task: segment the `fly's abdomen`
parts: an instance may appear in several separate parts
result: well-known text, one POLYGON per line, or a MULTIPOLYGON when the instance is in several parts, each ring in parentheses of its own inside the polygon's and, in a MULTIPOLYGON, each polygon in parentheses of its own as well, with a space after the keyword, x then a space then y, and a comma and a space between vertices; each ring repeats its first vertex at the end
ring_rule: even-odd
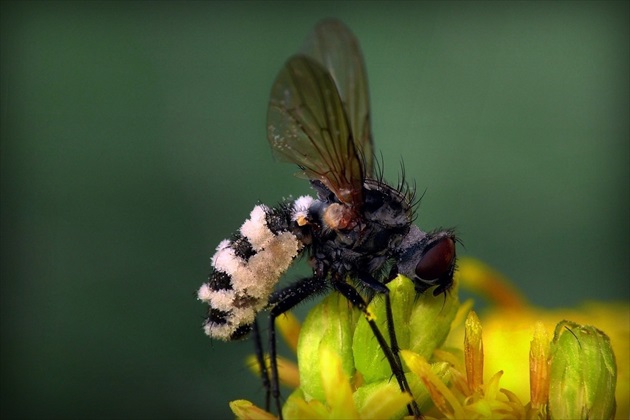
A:
POLYGON ((280 206, 276 208, 270 208, 264 205, 256 205, 248 218, 233 237, 220 243, 212 259, 212 269, 208 282, 202 285, 198 292, 198 299, 208 303, 210 308, 203 325, 205 333, 210 337, 225 340, 232 340, 244 337, 250 332, 257 313, 267 306, 269 297, 280 278, 303 248, 303 244, 290 229, 296 222, 296 216, 300 211, 297 200, 293 206, 280 206))

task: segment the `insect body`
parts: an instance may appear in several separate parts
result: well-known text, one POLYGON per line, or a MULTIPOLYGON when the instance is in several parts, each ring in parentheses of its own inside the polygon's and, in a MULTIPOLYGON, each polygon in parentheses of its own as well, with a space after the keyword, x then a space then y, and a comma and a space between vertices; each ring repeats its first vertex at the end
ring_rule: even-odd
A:
POLYGON ((204 325, 205 333, 211 337, 226 340, 238 339, 248 334, 251 330, 256 314, 267 306, 269 297, 280 277, 286 270, 303 247, 302 242, 288 229, 292 223, 286 208, 271 209, 263 205, 257 205, 252 211, 250 216, 232 240, 225 240, 220 243, 212 260, 213 270, 208 283, 202 285, 198 293, 198 298, 210 304, 210 313, 204 325))
MULTIPOLYGON (((275 318, 310 296, 332 289, 342 294, 356 307, 364 312, 402 390, 411 392, 402 370, 386 283, 400 273, 413 280, 418 294, 432 288, 435 296, 451 288, 455 266, 455 237, 452 229, 425 233, 414 225, 413 194, 403 181, 398 187, 389 186, 374 169, 366 73, 357 40, 345 26, 338 21, 328 20, 317 25, 300 54, 289 59, 274 81, 268 111, 268 140, 277 157, 297 164, 309 180, 318 197, 305 196, 273 207, 257 205, 241 228, 231 239, 222 241, 212 259, 213 268, 208 281, 199 289, 198 298, 210 305, 203 329, 210 337, 226 340, 242 338, 253 330, 258 343, 257 352, 265 385, 274 398, 280 415, 280 410, 275 343, 275 318), (295 258, 307 254, 313 275, 277 291, 273 291, 281 276, 295 258), (389 344, 367 312, 367 302, 376 294, 384 295, 386 302, 389 344), (265 309, 269 310, 271 380, 263 361, 256 314, 265 309)), ((410 414, 419 417, 420 413, 415 402, 408 407, 410 414)))

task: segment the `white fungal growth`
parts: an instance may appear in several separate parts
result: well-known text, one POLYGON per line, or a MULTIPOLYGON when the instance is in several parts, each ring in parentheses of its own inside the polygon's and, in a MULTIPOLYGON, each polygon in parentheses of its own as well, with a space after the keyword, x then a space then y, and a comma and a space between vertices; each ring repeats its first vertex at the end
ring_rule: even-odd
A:
POLYGON ((211 297, 212 290, 211 289, 207 283, 204 283, 200 288, 197 293, 198 299, 204 302, 209 302, 211 297))
POLYGON ((228 312, 232 310, 235 297, 235 292, 232 290, 219 290, 211 292, 209 302, 210 306, 221 311, 228 312))
POLYGON ((314 200, 311 196, 302 196, 295 200, 293 205, 292 220, 298 222, 307 218, 309 209, 311 207, 314 200))
MULTIPOLYGON (((295 235, 288 231, 282 231, 276 234, 268 228, 266 217, 270 209, 263 205, 256 205, 240 229, 241 235, 249 241, 255 253, 247 260, 238 256, 231 241, 225 240, 220 243, 212 259, 213 270, 229 275, 231 288, 214 290, 210 283, 203 284, 198 291, 198 298, 207 303, 214 309, 225 313, 225 319, 220 318, 221 322, 208 320, 204 326, 205 333, 214 338, 229 340, 240 326, 249 325, 254 322, 256 314, 267 306, 269 297, 281 276, 288 268, 301 249, 302 244, 295 235)), ((306 212, 313 199, 305 196, 297 200, 294 208, 306 216, 306 212)))
POLYGON ((213 257, 212 260, 213 265, 216 270, 223 272, 231 276, 233 275, 243 268, 245 264, 245 261, 237 256, 236 255, 235 250, 230 247, 225 247, 223 248, 217 249, 217 251, 213 257))
POLYGON ((266 217, 267 212, 269 208, 263 205, 256 205, 250 214, 250 219, 246 220, 240 230, 241 234, 249 240, 253 248, 257 252, 265 248, 267 244, 271 241, 274 235, 267 226, 266 217))
POLYGON ((301 244, 293 234, 289 232, 283 232, 275 236, 269 241, 264 249, 249 259, 245 270, 235 273, 232 277, 232 284, 235 290, 243 292, 249 296, 259 299, 264 299, 266 305, 268 296, 272 291, 282 274, 286 271, 301 248, 301 244))
POLYGON ((232 333, 236 330, 237 326, 232 325, 228 323, 224 324, 220 324, 212 322, 208 322, 203 327, 204 331, 209 337, 225 340, 229 340, 232 333))

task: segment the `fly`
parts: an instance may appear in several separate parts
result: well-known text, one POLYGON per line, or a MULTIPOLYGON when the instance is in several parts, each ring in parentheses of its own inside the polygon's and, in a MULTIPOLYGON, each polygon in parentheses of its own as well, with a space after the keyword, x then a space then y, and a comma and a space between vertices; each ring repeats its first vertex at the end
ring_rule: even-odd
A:
MULTIPOLYGON (((280 398, 275 333, 275 319, 309 297, 331 291, 337 291, 364 314, 390 365, 401 391, 411 393, 400 359, 387 283, 400 274, 412 279, 418 294, 431 289, 436 296, 449 290, 452 285, 456 262, 456 237, 452 229, 424 232, 414 225, 414 192, 404 181, 395 187, 387 184, 375 166, 366 71, 358 41, 345 25, 335 20, 325 20, 317 25, 307 39, 300 53, 289 58, 277 76, 271 90, 267 120, 268 141, 276 157, 298 165, 316 193, 316 197, 306 196, 271 207, 262 204, 256 205, 241 228, 217 247, 208 281, 198 290, 198 298, 210 306, 202 328, 209 337, 228 341, 243 338, 253 331, 257 356, 266 393, 267 410, 273 397, 278 414, 282 416, 280 398), (299 256, 305 256, 312 268, 311 275, 279 290, 274 290, 284 272, 299 256), (389 345, 367 310, 368 302, 376 295, 383 295, 386 305, 389 345), (263 310, 269 310, 269 339, 270 373, 266 367, 256 315, 263 310), (361 295, 356 288, 368 292, 361 295)), ((422 416, 414 400, 408 407, 409 414, 417 418, 422 416)))

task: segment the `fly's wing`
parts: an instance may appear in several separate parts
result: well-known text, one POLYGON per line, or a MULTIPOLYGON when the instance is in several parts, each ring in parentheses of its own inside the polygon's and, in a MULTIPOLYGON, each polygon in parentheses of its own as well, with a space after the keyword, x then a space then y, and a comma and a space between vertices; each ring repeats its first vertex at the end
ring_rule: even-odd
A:
POLYGON ((278 75, 273 85, 268 110, 268 139, 275 155, 281 159, 299 165, 310 179, 319 180, 336 195, 339 201, 348 205, 357 212, 363 204, 362 190, 365 171, 362 160, 357 152, 343 104, 334 81, 326 69, 313 59, 303 55, 297 55, 290 58, 278 75))
POLYGON ((358 40, 342 22, 332 19, 328 19, 319 23, 308 37, 302 49, 303 53, 312 58, 323 66, 333 78, 342 101, 348 118, 356 149, 363 162, 367 177, 372 176, 374 152, 371 130, 369 99, 366 69, 358 40))

